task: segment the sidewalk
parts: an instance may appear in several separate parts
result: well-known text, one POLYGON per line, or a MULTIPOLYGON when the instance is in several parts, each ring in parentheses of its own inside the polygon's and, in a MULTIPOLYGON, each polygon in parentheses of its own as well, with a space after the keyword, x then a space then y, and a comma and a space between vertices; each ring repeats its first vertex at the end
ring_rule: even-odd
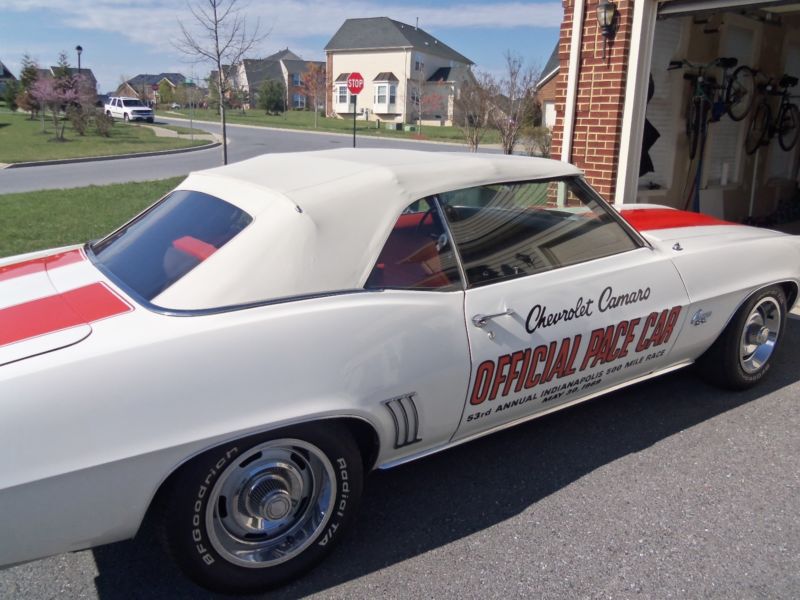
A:
POLYGON ((183 139, 193 139, 213 141, 221 141, 221 136, 209 132, 190 134, 181 134, 173 130, 156 125, 142 124, 141 127, 146 127, 154 131, 156 137, 165 137, 183 139))

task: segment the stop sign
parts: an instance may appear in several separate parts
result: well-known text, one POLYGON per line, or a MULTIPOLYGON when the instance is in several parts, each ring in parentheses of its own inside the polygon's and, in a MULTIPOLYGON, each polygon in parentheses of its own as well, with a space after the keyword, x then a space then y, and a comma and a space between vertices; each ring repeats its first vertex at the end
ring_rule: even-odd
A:
POLYGON ((357 72, 352 72, 347 79, 347 86, 350 93, 354 95, 358 95, 363 89, 364 85, 364 80, 362 75, 357 72))

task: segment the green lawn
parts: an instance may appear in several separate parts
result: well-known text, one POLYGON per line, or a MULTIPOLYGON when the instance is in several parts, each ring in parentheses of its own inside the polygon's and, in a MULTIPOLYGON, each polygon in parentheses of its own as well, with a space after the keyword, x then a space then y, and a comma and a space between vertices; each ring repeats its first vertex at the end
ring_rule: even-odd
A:
MULTIPOLYGON (((227 114, 228 122, 240 124, 314 130, 314 116, 312 111, 288 111, 280 115, 267 115, 261 110, 250 110, 243 114, 240 110, 230 109, 227 114)), ((464 135, 458 127, 422 126, 422 139, 465 143, 464 135)), ((377 135, 401 138, 419 138, 419 132, 394 131, 383 128, 378 129, 375 121, 356 121, 357 135, 377 135)), ((317 130, 345 133, 352 132, 353 122, 348 119, 327 118, 319 116, 317 130)), ((218 122, 220 117, 216 111, 195 109, 192 117, 198 120, 218 122)), ((187 109, 165 112, 158 112, 159 116, 189 118, 191 112, 187 109)), ((488 130, 482 143, 498 143, 499 139, 496 131, 488 130)))
POLYGON ((94 186, 64 190, 50 190, 0 195, 0 257, 88 241, 103 236, 158 199, 180 182, 183 176, 169 179, 148 182, 94 186))
POLYGON ((65 132, 65 141, 55 141, 52 119, 45 119, 45 130, 43 134, 41 119, 31 121, 26 114, 1 112, 0 117, 0 163, 11 163, 42 160, 112 155, 172 149, 204 144, 207 141, 172 138, 157 138, 152 130, 133 124, 116 123, 111 130, 111 137, 107 138, 97 135, 92 126, 85 136, 79 136, 67 122, 65 132))

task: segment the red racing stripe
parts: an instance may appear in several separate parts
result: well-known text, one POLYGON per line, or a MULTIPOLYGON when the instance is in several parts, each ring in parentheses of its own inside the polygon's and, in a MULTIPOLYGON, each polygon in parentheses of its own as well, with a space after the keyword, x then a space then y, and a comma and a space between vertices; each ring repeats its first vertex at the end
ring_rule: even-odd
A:
POLYGON ((699 213, 670 209, 634 209, 622 209, 621 214, 624 219, 637 230, 642 231, 695 226, 732 225, 736 224, 727 221, 721 220, 711 216, 699 213))
POLYGON ((55 268, 79 262, 85 259, 83 252, 79 249, 72 250, 8 265, 0 266, 0 281, 6 280, 42 271, 46 268, 55 268))
POLYGON ((69 328, 75 326, 96 321, 134 310, 131 306, 102 283, 98 282, 60 294, 42 298, 0 310, 0 346, 69 328))

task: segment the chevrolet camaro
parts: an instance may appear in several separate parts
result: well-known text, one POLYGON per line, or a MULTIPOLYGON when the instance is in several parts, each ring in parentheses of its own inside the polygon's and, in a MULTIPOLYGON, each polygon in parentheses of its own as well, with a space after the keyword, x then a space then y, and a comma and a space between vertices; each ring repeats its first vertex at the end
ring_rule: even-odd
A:
POLYGON ((268 155, 189 175, 175 190, 104 238, 84 244, 0 260, 0 505, 0 564, 9 565, 134 537, 146 518, 154 521, 177 563, 196 582, 215 591, 250 592, 276 586, 306 571, 332 549, 355 517, 366 472, 404 463, 696 362, 698 374, 723 387, 743 390, 767 375, 800 284, 800 244, 795 237, 659 206, 632 204, 616 210, 599 197, 575 167, 548 159, 392 150, 344 150, 268 155))

